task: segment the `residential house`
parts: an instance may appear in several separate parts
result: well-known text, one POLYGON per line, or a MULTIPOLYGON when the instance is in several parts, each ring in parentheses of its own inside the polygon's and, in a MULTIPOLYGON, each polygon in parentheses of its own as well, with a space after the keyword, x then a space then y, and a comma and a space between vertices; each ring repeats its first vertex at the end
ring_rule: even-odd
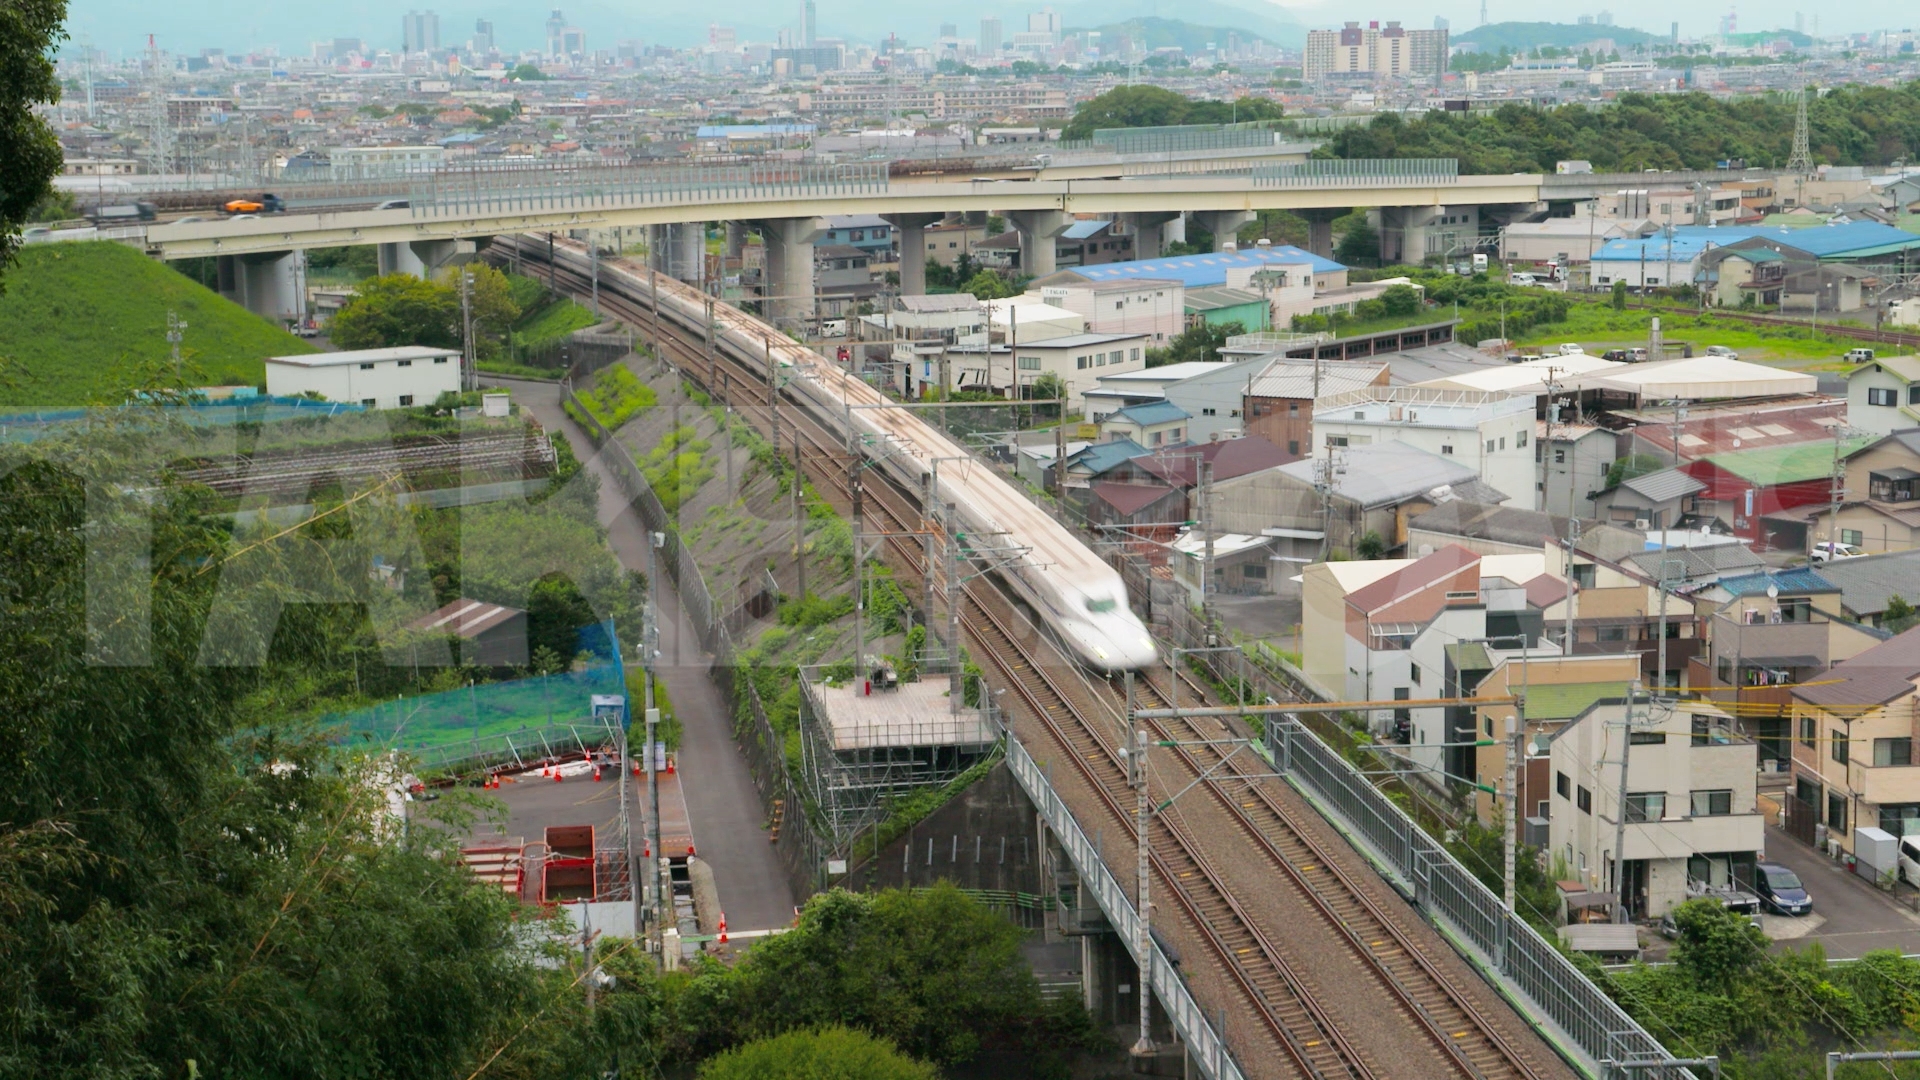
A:
POLYGON ((1920 607, 1920 548, 1821 563, 1820 576, 1841 589, 1840 609, 1843 616, 1852 621, 1878 627, 1883 627, 1890 602, 1896 597, 1914 607, 1920 607))
POLYGON ((1153 483, 1101 480, 1090 484, 1085 505, 1086 518, 1092 525, 1156 525, 1183 522, 1186 518, 1186 492, 1163 483, 1153 483))
POLYGON ((1920 427, 1894 432, 1847 455, 1842 464, 1843 474, 1838 515, 1835 519, 1831 503, 1809 507, 1810 540, 1815 544, 1831 538, 1869 552, 1903 552, 1920 547, 1920 427))
POLYGON ((1085 491, 1112 470, 1125 464, 1130 460, 1148 452, 1146 447, 1124 440, 1090 443, 1079 451, 1067 454, 1064 460, 1065 476, 1064 485, 1067 489, 1085 491))
POLYGON ((1339 458, 1302 459, 1233 479, 1215 482, 1213 516, 1216 528, 1225 531, 1263 535, 1280 540, 1275 554, 1290 561, 1313 562, 1329 551, 1351 552, 1371 534, 1390 552, 1404 547, 1407 521, 1435 505, 1456 498, 1485 503, 1504 502, 1505 495, 1481 481, 1468 465, 1400 442, 1354 446, 1339 458))
POLYGON ((1616 487, 1598 493, 1594 498, 1596 518, 1642 531, 1658 527, 1676 527, 1694 516, 1694 497, 1708 486, 1677 468, 1667 468, 1627 478, 1616 487))
POLYGON ((816 253, 819 246, 848 246, 860 249, 874 262, 892 262, 895 237, 891 224, 879 215, 873 214, 831 215, 827 220, 828 227, 824 235, 816 241, 816 253))
POLYGON ((1149 368, 1104 373, 1096 377, 1096 387, 1086 393, 1087 420, 1097 423, 1111 413, 1128 406, 1166 400, 1168 388, 1193 377, 1232 369, 1235 365, 1221 361, 1188 361, 1149 368))
POLYGON ((927 226, 924 231, 925 255, 928 264, 953 268, 963 255, 970 259, 975 248, 988 238, 984 222, 971 223, 963 219, 951 219, 937 224, 927 226))
POLYGON ((1786 257, 1782 253, 1764 245, 1750 245, 1743 243, 1708 251, 1702 258, 1703 273, 1712 303, 1719 307, 1770 307, 1778 305, 1788 269, 1786 257))
POLYGON ((1132 260, 1134 255, 1134 236, 1112 219, 1091 219, 1073 221, 1056 240, 1056 266, 1062 268, 1089 266, 1132 260))
POLYGON ((1689 898, 1689 882, 1718 886, 1751 880, 1752 868, 1765 847, 1765 819, 1758 805, 1754 743, 1740 733, 1733 717, 1708 705, 1690 702, 1664 708, 1643 699, 1615 698, 1597 701, 1551 734, 1548 758, 1553 777, 1548 819, 1549 855, 1565 864, 1591 890, 1617 892, 1630 919, 1655 920, 1689 898))
POLYGON ((1463 499, 1454 499, 1435 506, 1407 520, 1406 546, 1410 550, 1433 549, 1456 543, 1480 554, 1513 554, 1539 552, 1544 537, 1568 536, 1571 520, 1542 511, 1470 502, 1463 499))
POLYGON ((1340 450, 1383 442, 1403 442, 1444 457, 1456 458, 1473 470, 1477 476, 1525 509, 1538 507, 1539 484, 1530 443, 1535 431, 1535 404, 1532 395, 1402 386, 1371 386, 1321 397, 1314 405, 1314 435, 1318 450, 1331 446, 1337 458, 1340 450))
POLYGON ((1313 439, 1313 405, 1316 397, 1343 393, 1365 387, 1388 385, 1391 367, 1375 361, 1303 361, 1282 357, 1250 362, 1264 365, 1248 384, 1241 409, 1243 432, 1259 435, 1294 454, 1312 454, 1315 450, 1313 439))
POLYGON ((1274 574, 1270 572, 1272 540, 1259 535, 1215 533, 1209 546, 1205 532, 1195 527, 1180 535, 1169 547, 1169 564, 1175 582, 1186 589, 1191 602, 1197 604, 1202 600, 1201 582, 1211 557, 1212 583, 1208 591, 1213 595, 1259 596, 1271 593, 1274 574))
POLYGON ((1847 618, 1841 608, 1842 590, 1811 567, 1722 578, 1693 594, 1695 609, 1706 625, 1707 649, 1689 661, 1687 687, 1705 693, 1751 721, 1763 761, 1785 762, 1788 756, 1786 718, 1791 700, 1789 688, 1826 678, 1827 668, 1872 649, 1885 635, 1847 618))
MULTIPOLYGON (((1549 776, 1545 758, 1547 740, 1561 725, 1579 716, 1598 701, 1623 698, 1640 668, 1633 657, 1622 654, 1566 656, 1556 648, 1541 645, 1534 627, 1526 626, 1518 632, 1448 639, 1437 625, 1412 646, 1417 664, 1425 669, 1422 684, 1440 687, 1436 695, 1459 700, 1448 706, 1422 706, 1411 711, 1416 742, 1444 743, 1445 779, 1451 791, 1471 787, 1475 818, 1490 827, 1500 823, 1507 757, 1516 734, 1521 740, 1521 756, 1516 769, 1517 803, 1526 842, 1538 848, 1546 843, 1541 824, 1550 814, 1549 776), (1510 699, 1525 697, 1524 720, 1510 699)), ((1439 750, 1415 747, 1408 753, 1434 759, 1439 750)))
POLYGON ((1169 402, 1162 401, 1130 406, 1108 416, 1100 424, 1102 441, 1127 440, 1152 450, 1164 447, 1175 447, 1185 444, 1189 416, 1184 410, 1169 402))
POLYGON ((1885 435, 1898 430, 1920 427, 1920 356, 1887 356, 1859 365, 1847 374, 1847 424, 1856 429, 1885 435))
POLYGON ((1914 757, 1915 726, 1920 725, 1920 631, 1917 627, 1833 666, 1816 683, 1792 689, 1793 743, 1792 747, 1793 797, 1825 826, 1827 836, 1852 852, 1857 827, 1877 827, 1899 836, 1920 830, 1920 761, 1914 757))
POLYGON ((870 269, 871 256, 868 251, 848 245, 816 245, 814 249, 815 283, 819 312, 826 317, 838 317, 848 314, 856 307, 877 297, 881 287, 870 269))

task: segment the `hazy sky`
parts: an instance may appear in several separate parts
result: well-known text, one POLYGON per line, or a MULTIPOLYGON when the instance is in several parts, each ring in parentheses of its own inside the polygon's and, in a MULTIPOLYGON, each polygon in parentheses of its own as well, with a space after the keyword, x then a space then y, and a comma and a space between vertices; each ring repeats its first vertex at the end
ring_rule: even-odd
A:
MULTIPOLYGON (((158 34, 162 48, 190 54, 210 45, 236 51, 273 43, 286 52, 304 52, 311 40, 359 36, 380 47, 398 47, 400 15, 412 6, 439 13, 442 44, 462 43, 471 33, 475 16, 493 19, 503 48, 539 48, 548 11, 557 6, 601 48, 626 37, 682 47, 704 42, 709 21, 735 25, 744 37, 769 38, 776 27, 795 24, 801 0, 714 0, 704 5, 680 5, 653 0, 334 0, 321 4, 287 4, 263 0, 70 0, 69 27, 76 41, 88 39, 111 54, 124 56, 143 47, 146 33, 158 34)), ((1090 25, 1147 14, 1198 19, 1204 5, 1213 24, 1223 23, 1221 6, 1258 10, 1310 27, 1335 26, 1346 19, 1398 19, 1410 26, 1429 27, 1435 15, 1447 17, 1456 33, 1479 24, 1479 0, 1221 0, 1202 5, 1185 0, 869 0, 818 0, 820 32, 870 44, 897 30, 908 42, 931 39, 941 21, 955 23, 963 37, 975 34, 981 14, 998 13, 1012 28, 1024 12, 1051 4, 1072 24, 1090 25)), ((1805 26, 1831 34, 1878 29, 1913 22, 1893 0, 1820 9, 1807 0, 1749 0, 1738 5, 1740 28, 1750 31, 1794 26, 1796 11, 1805 11, 1805 26)), ((1712 34, 1727 8, 1719 3, 1682 5, 1658 0, 1608 0, 1617 24, 1664 34, 1676 16, 1683 36, 1712 34)), ((1551 7, 1527 0, 1487 0, 1489 21, 1573 20, 1602 10, 1599 2, 1575 0, 1577 6, 1551 7)))

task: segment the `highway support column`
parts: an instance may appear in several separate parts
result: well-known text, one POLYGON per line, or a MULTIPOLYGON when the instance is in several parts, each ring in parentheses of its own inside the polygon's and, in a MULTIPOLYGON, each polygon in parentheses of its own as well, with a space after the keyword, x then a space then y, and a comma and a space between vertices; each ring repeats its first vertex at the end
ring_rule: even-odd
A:
POLYGON ((670 274, 671 226, 663 224, 646 225, 647 249, 647 264, 650 269, 662 274, 670 274))
POLYGON ((259 316, 283 324, 302 319, 305 309, 304 297, 306 257, 303 250, 219 256, 215 265, 220 294, 259 316))
POLYGON ((1056 239, 1069 228, 1070 222, 1064 211, 1058 210, 1009 211, 1007 218, 1020 234, 1021 273, 1037 278, 1053 274, 1056 269, 1056 239))
POLYGON ((1222 210, 1218 211, 1195 211, 1190 215, 1194 223, 1213 235, 1213 251, 1220 252, 1226 243, 1234 240, 1240 227, 1254 220, 1254 212, 1247 210, 1222 210))
POLYGON ((942 215, 934 213, 900 213, 882 216, 894 227, 899 252, 900 282, 898 296, 923 296, 926 291, 926 251, 925 228, 942 220, 942 215))
POLYGON ((382 243, 378 245, 377 266, 380 275, 403 273, 430 280, 443 268, 468 261, 475 255, 476 246, 473 240, 449 239, 430 239, 405 242, 382 243))
POLYGON ((1160 258, 1166 239, 1165 235, 1167 222, 1180 220, 1181 215, 1176 211, 1138 212, 1122 214, 1122 218, 1134 232, 1134 258, 1142 260, 1160 258))
POLYGON ((697 288, 703 287, 705 274, 705 222, 671 224, 671 273, 675 278, 697 288))
POLYGON ((814 243, 827 232, 828 222, 822 217, 767 219, 760 224, 766 246, 765 297, 763 311, 780 329, 790 331, 810 327, 814 320, 817 304, 814 281, 814 243))
POLYGON ((1308 239, 1306 248, 1310 253, 1325 258, 1332 259, 1334 246, 1333 241, 1332 222, 1338 217, 1345 215, 1346 211, 1335 209, 1310 209, 1297 212, 1308 222, 1308 239))

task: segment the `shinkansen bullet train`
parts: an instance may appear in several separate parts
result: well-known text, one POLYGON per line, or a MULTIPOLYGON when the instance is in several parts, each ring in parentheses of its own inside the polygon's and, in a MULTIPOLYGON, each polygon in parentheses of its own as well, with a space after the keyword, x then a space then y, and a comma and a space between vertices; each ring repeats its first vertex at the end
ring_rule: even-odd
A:
MULTIPOLYGON (((893 406, 880 392, 813 351, 795 343, 765 323, 741 312, 716 310, 716 347, 754 368, 769 362, 768 335, 772 335, 771 362, 789 374, 783 389, 786 398, 803 406, 821 424, 846 436, 850 429, 875 464, 911 491, 924 491, 931 476, 938 476, 937 499, 952 504, 971 543, 1069 651, 1090 668, 1105 673, 1139 669, 1157 662, 1158 652, 1146 628, 1130 608, 1125 586, 1118 572, 985 464, 945 459, 965 458, 967 452, 909 409, 893 406)), ((707 319, 704 295, 658 274, 660 315, 697 331, 707 319)), ((648 277, 601 264, 602 288, 613 278, 634 298, 648 297, 648 277)), ((556 252, 556 257, 585 260, 575 252, 556 252)))

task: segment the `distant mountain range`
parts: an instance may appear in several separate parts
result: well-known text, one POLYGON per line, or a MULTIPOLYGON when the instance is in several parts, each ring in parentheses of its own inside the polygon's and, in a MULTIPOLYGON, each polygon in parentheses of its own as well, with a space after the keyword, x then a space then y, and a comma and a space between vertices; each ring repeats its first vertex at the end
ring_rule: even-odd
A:
POLYGON ((1297 27, 1278 26, 1265 33, 1255 31, 1244 25, 1210 26, 1180 19, 1145 17, 1119 21, 1112 21, 1089 27, 1067 25, 1068 32, 1089 30, 1098 31, 1104 44, 1123 34, 1137 47, 1150 51, 1158 48, 1177 47, 1192 55, 1204 51, 1210 43, 1224 49, 1231 35, 1237 35, 1243 43, 1263 40, 1278 45, 1289 32, 1294 38, 1304 39, 1304 31, 1297 27))
MULTIPOLYGON (((561 8, 570 24, 586 30, 590 48, 610 47, 618 40, 636 39, 683 48, 707 42, 711 23, 734 27, 740 40, 773 41, 779 29, 798 24, 801 0, 733 0, 725 5, 693 6, 583 0, 519 0, 511 5, 497 0, 408 0, 404 6, 380 0, 339 0, 323 5, 264 4, 256 0, 192 0, 186 3, 155 4, 148 0, 70 0, 68 28, 75 43, 88 40, 112 56, 127 56, 144 49, 149 32, 170 52, 192 54, 209 47, 241 52, 271 44, 288 54, 306 53, 310 42, 357 36, 375 47, 397 48, 401 41, 401 17, 405 8, 436 11, 442 45, 467 41, 479 17, 493 21, 496 41, 503 50, 538 49, 545 43, 544 23, 553 8, 561 8)), ((932 41, 943 23, 953 23, 961 38, 975 38, 982 17, 1001 17, 1006 38, 1026 28, 1026 20, 1045 0, 986 0, 977 3, 901 4, 896 0, 818 0, 819 34, 871 46, 893 33, 910 44, 932 41)), ((1305 29, 1275 4, 1249 0, 1070 0, 1053 5, 1065 26, 1097 27, 1173 15, 1205 32, 1208 26, 1231 27, 1280 45, 1298 47, 1304 40, 1305 29)))
POLYGON ((1504 22, 1489 24, 1451 35, 1453 45, 1471 45, 1484 52, 1497 52, 1503 47, 1515 52, 1547 46, 1562 48, 1574 47, 1600 39, 1609 39, 1622 47, 1667 40, 1667 36, 1627 27, 1536 22, 1504 22))

